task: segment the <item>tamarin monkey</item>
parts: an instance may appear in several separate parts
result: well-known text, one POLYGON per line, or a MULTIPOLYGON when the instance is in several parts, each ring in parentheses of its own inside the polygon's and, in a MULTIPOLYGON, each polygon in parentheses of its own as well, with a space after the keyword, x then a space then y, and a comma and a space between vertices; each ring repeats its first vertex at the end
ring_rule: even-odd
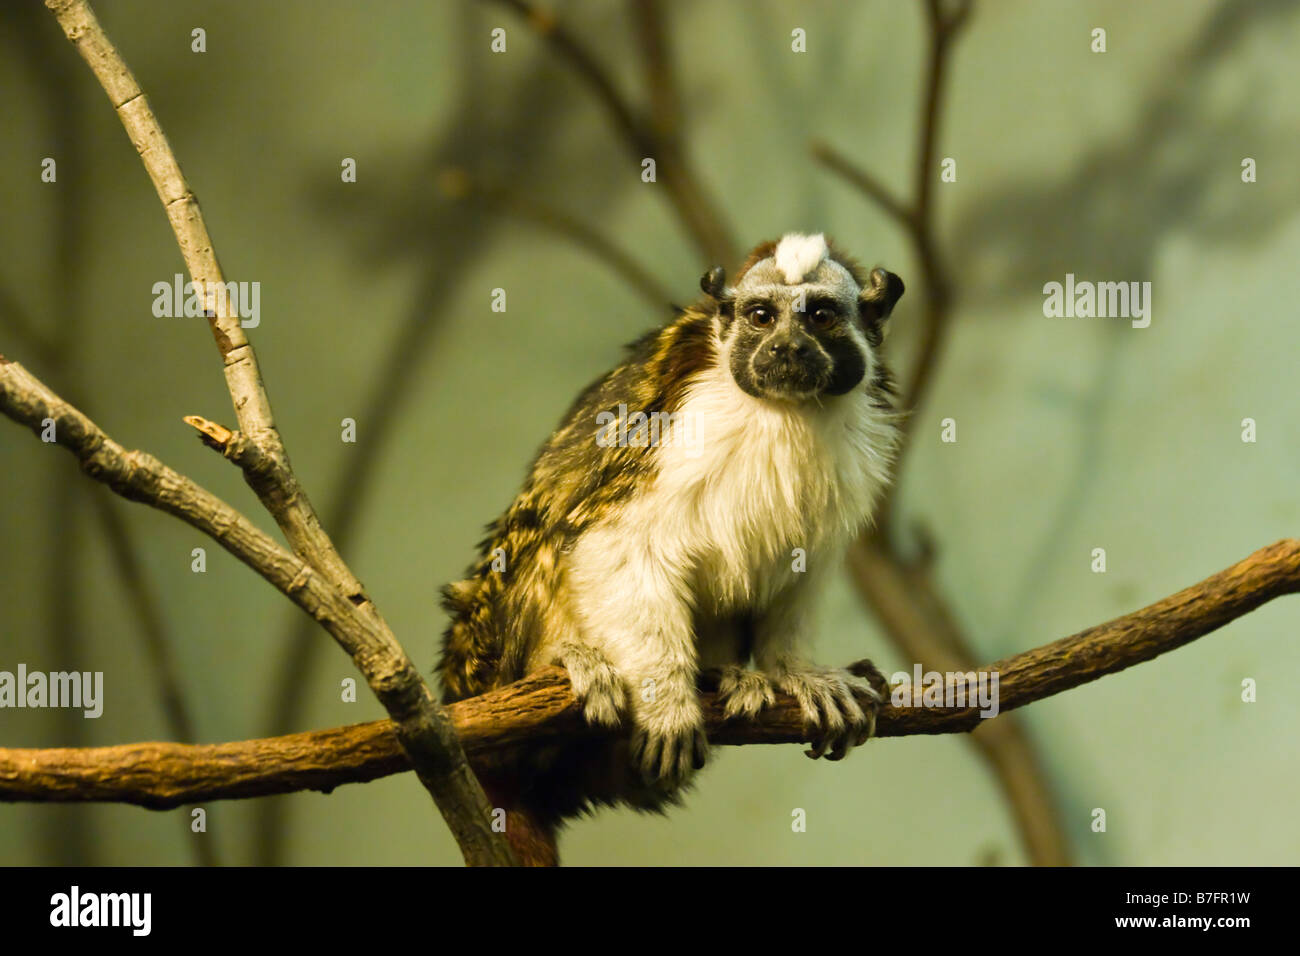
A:
POLYGON ((727 716, 753 718, 783 690, 797 699, 814 737, 809 756, 839 759, 873 733, 874 712, 854 699, 880 700, 866 679, 809 662, 810 617, 821 582, 840 569, 848 542, 866 524, 885 485, 898 438, 891 376, 880 354, 884 324, 905 288, 897 276, 878 268, 868 273, 820 235, 789 234, 756 246, 729 286, 720 266, 700 280, 705 298, 631 345, 625 361, 582 391, 536 458, 519 496, 491 526, 468 576, 443 588, 443 605, 450 616, 439 667, 446 703, 478 695, 553 663, 564 665, 589 723, 614 727, 626 723, 631 731, 496 754, 481 775, 491 801, 505 811, 507 836, 523 863, 555 864, 555 831, 564 820, 600 805, 623 804, 654 811, 674 803, 709 754, 696 685, 701 670, 717 668, 727 716))

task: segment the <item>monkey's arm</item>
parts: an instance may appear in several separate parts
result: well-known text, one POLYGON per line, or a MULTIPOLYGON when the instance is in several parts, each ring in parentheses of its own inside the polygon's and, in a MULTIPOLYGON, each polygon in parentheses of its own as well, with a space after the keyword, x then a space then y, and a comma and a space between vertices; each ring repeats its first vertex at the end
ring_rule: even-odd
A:
POLYGON ((633 758, 646 780, 677 784, 703 765, 708 751, 696 686, 697 653, 693 637, 688 589, 681 573, 685 564, 656 548, 653 541, 621 521, 591 529, 575 546, 570 565, 571 594, 585 641, 599 650, 627 684, 633 728, 633 758))
POLYGON ((874 710, 863 708, 855 698, 854 691, 875 702, 881 698, 868 681, 839 668, 820 667, 811 662, 810 651, 815 603, 824 581, 825 570, 810 570, 781 592, 772 605, 755 619, 754 671, 725 670, 721 690, 727 698, 727 712, 752 715, 773 699, 772 688, 778 688, 797 698, 807 725, 822 731, 807 754, 814 758, 842 759, 854 747, 865 742, 874 730, 874 710))

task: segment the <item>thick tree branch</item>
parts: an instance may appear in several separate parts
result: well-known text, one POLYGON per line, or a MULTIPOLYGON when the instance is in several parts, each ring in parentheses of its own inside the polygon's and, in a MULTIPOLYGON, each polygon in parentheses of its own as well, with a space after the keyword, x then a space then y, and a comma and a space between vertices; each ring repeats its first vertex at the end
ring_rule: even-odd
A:
MULTIPOLYGON (((314 790, 326 792, 342 784, 368 781, 410 769, 388 720, 320 731, 216 745, 145 743, 86 749, 0 749, 0 801, 119 802, 163 809, 194 802, 314 790)), ((1225 570, 1145 608, 1055 642, 987 665, 983 671, 999 673, 999 713, 1007 712, 1153 658, 1199 638, 1276 597, 1300 591, 1300 540, 1286 539, 1262 549, 1225 570)), ((586 726, 562 668, 549 668, 512 685, 446 708, 471 758, 510 744, 535 744, 554 737, 607 732, 586 726)), ((784 694, 754 724, 725 720, 715 693, 703 694, 707 733, 712 743, 726 745, 791 743, 809 740, 797 702, 784 694)), ((877 737, 967 732, 983 723, 977 707, 889 706, 880 709, 877 737)))

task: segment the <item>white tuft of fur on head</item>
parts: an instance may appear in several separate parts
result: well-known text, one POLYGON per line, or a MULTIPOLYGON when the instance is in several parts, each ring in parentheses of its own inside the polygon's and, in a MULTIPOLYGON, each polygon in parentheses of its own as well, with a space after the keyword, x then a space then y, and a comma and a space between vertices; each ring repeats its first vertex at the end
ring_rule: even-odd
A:
POLYGON ((802 283, 805 277, 819 266, 830 254, 823 234, 807 235, 796 233, 788 233, 779 241, 774 254, 776 268, 781 272, 787 284, 794 285, 802 283))

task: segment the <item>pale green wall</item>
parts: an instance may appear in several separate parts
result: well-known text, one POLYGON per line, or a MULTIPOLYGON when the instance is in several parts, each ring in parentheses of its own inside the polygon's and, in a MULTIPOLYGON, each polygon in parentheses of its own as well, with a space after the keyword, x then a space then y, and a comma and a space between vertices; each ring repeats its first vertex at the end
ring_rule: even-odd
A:
MULTIPOLYGON (((959 182, 937 188, 942 236, 958 277, 958 319, 902 492, 902 505, 937 533, 940 576, 984 661, 1034 646, 1162 597, 1298 529, 1300 180, 1296 175, 1300 10, 1295 3, 982 3, 956 53, 941 154, 958 158, 959 182), (1144 331, 1117 320, 1044 318, 1041 285, 1064 276, 1154 283, 1154 322, 1144 331), (958 444, 938 443, 938 420, 958 418, 958 444), (1092 27, 1108 29, 1109 53, 1087 51, 1092 27), (1240 183, 1241 157, 1259 161, 1259 183, 1240 183), (1109 573, 1089 572, 1091 548, 1107 548, 1109 573), (1258 419, 1259 443, 1241 443, 1239 422, 1258 419)), ((644 184, 588 95, 515 20, 495 7, 447 3, 101 3, 103 22, 142 82, 201 201, 229 277, 262 282, 262 325, 252 333, 294 463, 318 503, 331 498, 345 459, 365 453, 374 422, 360 420, 358 445, 340 444, 337 421, 362 415, 371 380, 414 301, 441 320, 380 465, 347 556, 420 666, 430 668, 443 622, 434 591, 467 563, 482 526, 510 500, 532 452, 576 392, 657 316, 600 263, 535 227, 440 203, 431 156, 473 163, 601 227, 685 301, 704 268, 655 186, 644 184), (508 28, 509 53, 486 52, 492 26, 508 28), (338 182, 341 156, 358 158, 360 183, 338 182), (489 312, 489 291, 508 288, 509 313, 489 312), (190 53, 189 30, 207 28, 208 54, 190 53)), ((43 362, 0 322, 0 349, 73 398, 121 443, 148 450, 270 526, 235 469, 201 446, 179 419, 190 412, 233 423, 216 353, 202 322, 151 318, 149 287, 182 267, 163 213, 134 152, 87 70, 38 8, 26 27, 15 4, 1 12, 0 280, 65 350, 70 320, 82 327, 70 372, 43 362), (52 89, 65 86, 82 147, 65 156, 51 142, 52 89), (59 185, 40 184, 38 163, 57 154, 59 185), (52 249, 67 235, 67 272, 52 249)), ((1104 864, 1293 863, 1300 859, 1296 806, 1300 599, 1280 600, 1177 653, 1033 706, 1020 715, 1042 754, 1080 862, 1104 864), (1089 832, 1091 808, 1107 808, 1109 832, 1089 832), (1238 701, 1243 677, 1258 680, 1258 703, 1238 701)), ((709 3, 672 5, 691 156, 745 245, 789 229, 823 230, 919 287, 917 265, 901 232, 858 194, 808 161, 808 140, 824 137, 902 190, 909 183, 923 45, 920 10, 907 2, 709 3), (808 30, 809 54, 788 52, 792 27, 808 30)), ((877 742, 842 765, 807 762, 794 747, 727 749, 704 776, 688 809, 661 820, 613 812, 574 826, 564 846, 569 863, 962 863, 1024 860, 990 774, 961 738, 877 742), (791 808, 808 810, 808 833, 790 833, 791 808)), ((57 487, 73 460, 0 421, 0 665, 105 670, 109 696, 104 718, 64 725, 51 712, 0 712, 0 744, 26 747, 125 742, 169 736, 132 618, 93 520, 90 482, 71 482, 76 571, 64 590, 74 647, 60 656, 50 606, 57 487)), ((206 576, 189 572, 189 549, 208 543, 173 519, 115 501, 136 532, 205 741, 262 735, 272 674, 296 611, 262 581, 212 546, 206 576)), ((287 800, 291 863, 455 863, 459 856, 421 788, 408 776, 287 800)), ((178 863, 190 861, 182 820, 131 808, 0 806, 0 862, 178 863)), ((843 583, 827 599, 819 656, 837 663, 864 656, 907 669, 843 583)), ((638 61, 621 5, 583 1, 557 7, 632 90, 638 61)), ((351 665, 322 632, 304 729, 380 717, 376 703, 340 704, 337 686, 351 665)), ((208 837, 228 864, 253 861, 250 803, 212 805, 208 837)), ((909 356, 920 302, 913 294, 897 310, 891 347, 909 356)))

